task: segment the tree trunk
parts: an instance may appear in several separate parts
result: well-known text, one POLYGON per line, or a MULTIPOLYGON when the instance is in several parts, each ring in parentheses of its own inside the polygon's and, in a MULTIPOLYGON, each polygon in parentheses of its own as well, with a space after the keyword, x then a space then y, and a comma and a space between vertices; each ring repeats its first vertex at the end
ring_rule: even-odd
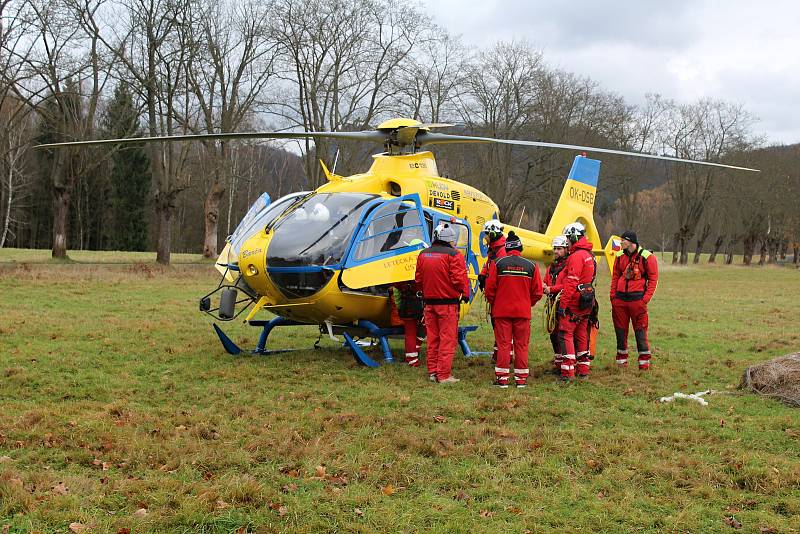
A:
POLYGON ((214 181, 206 197, 204 204, 205 237, 204 241, 203 256, 206 258, 216 258, 218 254, 218 232, 219 206, 224 190, 218 181, 214 181))
POLYGON ((156 198, 156 211, 158 223, 157 262, 163 265, 169 265, 171 252, 171 220, 173 213, 173 209, 167 200, 160 198, 156 198))
POLYGON ((679 257, 680 241, 678 235, 674 235, 673 247, 672 264, 674 265, 678 264, 679 257))
POLYGON ((743 243, 744 248, 743 263, 745 265, 751 265, 753 254, 754 256, 755 244, 755 240, 751 237, 746 237, 743 243))
POLYGON ((716 256, 718 253, 724 242, 724 236, 718 236, 715 241, 713 250, 709 258, 708 263, 715 263, 716 256))
POLYGON ((13 173, 13 169, 9 164, 8 175, 8 191, 5 199, 4 206, 3 222, 2 235, 0 235, 0 248, 4 248, 10 227, 11 214, 14 192, 13 173))
POLYGON ((680 242, 680 265, 687 265, 688 261, 688 249, 687 251, 688 243, 688 239, 682 238, 680 242))
POLYGON ((765 265, 767 257, 767 239, 765 238, 760 241, 760 246, 759 250, 760 256, 758 264, 761 266, 765 265))
POLYGON ((768 262, 771 264, 777 264, 779 252, 781 247, 781 243, 776 239, 772 239, 769 244, 768 249, 768 262))
POLYGON ((800 261, 800 243, 794 243, 793 246, 793 264, 797 265, 800 261))
POLYGON ((70 193, 68 189, 64 187, 54 188, 53 207, 53 228, 52 257, 63 259, 67 257, 67 230, 69 209, 70 193))

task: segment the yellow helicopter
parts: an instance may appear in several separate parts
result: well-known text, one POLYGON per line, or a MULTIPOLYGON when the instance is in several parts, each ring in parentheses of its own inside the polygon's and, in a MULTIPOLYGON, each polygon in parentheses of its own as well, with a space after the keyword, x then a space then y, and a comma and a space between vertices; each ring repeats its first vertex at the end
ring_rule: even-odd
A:
MULTIPOLYGON (((486 221, 500 218, 497 205, 477 188, 440 176, 432 153, 422 149, 428 145, 459 143, 498 143, 626 155, 745 170, 754 170, 723 164, 565 144, 444 134, 430 131, 444 124, 424 124, 416 120, 399 118, 386 121, 370 132, 308 132, 207 134, 115 140, 85 141, 42 146, 84 145, 124 142, 259 138, 324 138, 353 139, 384 144, 385 152, 373 156, 373 164, 367 172, 350 176, 335 175, 320 161, 328 182, 313 191, 293 193, 272 202, 266 193, 257 200, 229 238, 215 265, 222 276, 218 287, 200 299, 200 310, 221 321, 231 321, 250 308, 244 322, 262 329, 255 353, 267 353, 266 340, 275 326, 318 325, 321 333, 341 334, 358 361, 369 366, 378 366, 360 347, 354 338, 369 337, 379 340, 385 361, 393 361, 386 337, 399 332, 390 325, 389 285, 414 279, 417 254, 430 243, 434 227, 445 221, 457 231, 457 246, 466 258, 474 299, 478 276, 488 252, 482 229, 486 221), (262 310, 277 315, 271 320, 255 319, 262 310), (212 308, 212 298, 219 292, 219 305, 212 308)), ((588 239, 596 245, 602 243, 592 216, 601 161, 579 155, 575 159, 545 234, 505 225, 507 230, 514 230, 524 243, 523 255, 533 261, 552 261, 551 241, 567 224, 578 221, 585 225, 588 239)), ((610 266, 619 243, 612 235, 605 248, 596 248, 594 254, 606 257, 610 266)), ((242 350, 214 323, 215 329, 226 351, 236 355, 242 350)), ((459 329, 459 342, 465 355, 472 355, 465 335, 477 327, 469 326, 459 329)), ((461 318, 468 312, 472 301, 461 305, 461 318)))

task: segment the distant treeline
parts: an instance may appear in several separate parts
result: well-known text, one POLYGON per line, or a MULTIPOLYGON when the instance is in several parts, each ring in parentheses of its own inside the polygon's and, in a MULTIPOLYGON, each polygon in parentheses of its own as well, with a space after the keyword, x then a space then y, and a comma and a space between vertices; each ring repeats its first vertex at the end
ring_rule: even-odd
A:
MULTIPOLYGON (((755 118, 739 105, 707 99, 685 104, 649 94, 642 105, 633 105, 586 77, 550 67, 542 53, 524 42, 502 42, 485 49, 469 49, 414 4, 392 0, 276 0, 271 2, 192 0, 29 0, 2 2, 0 36, 0 246, 52 248, 54 256, 65 256, 69 249, 153 250, 164 264, 172 251, 200 252, 213 257, 254 199, 265 191, 275 198, 292 191, 311 189, 321 184, 320 158, 343 175, 364 171, 378 147, 333 141, 278 143, 243 141, 112 145, 56 150, 32 149, 35 144, 89 139, 286 129, 361 131, 395 115, 459 125, 450 132, 506 138, 542 140, 655 153, 756 167, 764 171, 757 174, 607 156, 604 160, 596 210, 598 221, 606 233, 632 227, 651 248, 677 250, 676 261, 687 263, 692 252, 739 253, 769 261, 796 250, 800 223, 793 199, 800 187, 798 146, 767 147, 754 133, 755 118)), ((541 231, 546 226, 574 154, 564 151, 488 146, 452 146, 436 149, 441 174, 478 186, 498 203, 502 217, 541 231)))

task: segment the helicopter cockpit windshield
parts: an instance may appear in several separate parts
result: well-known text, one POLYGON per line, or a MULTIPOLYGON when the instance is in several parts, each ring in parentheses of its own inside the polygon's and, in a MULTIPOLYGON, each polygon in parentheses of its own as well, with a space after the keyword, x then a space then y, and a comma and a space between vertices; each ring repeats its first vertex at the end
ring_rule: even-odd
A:
POLYGON ((247 213, 228 240, 231 245, 231 250, 234 257, 238 256, 242 245, 244 241, 255 233, 264 229, 267 225, 271 223, 285 210, 290 206, 292 202, 296 202, 300 198, 306 196, 310 192, 297 192, 285 196, 270 204, 270 199, 267 193, 262 194, 250 208, 247 213))
POLYGON ((377 195, 358 193, 317 193, 306 197, 272 226, 273 237, 269 245, 267 255, 267 266, 272 280, 289 298, 298 298, 310 295, 319 290, 332 276, 331 268, 337 266, 341 262, 364 210, 377 195))

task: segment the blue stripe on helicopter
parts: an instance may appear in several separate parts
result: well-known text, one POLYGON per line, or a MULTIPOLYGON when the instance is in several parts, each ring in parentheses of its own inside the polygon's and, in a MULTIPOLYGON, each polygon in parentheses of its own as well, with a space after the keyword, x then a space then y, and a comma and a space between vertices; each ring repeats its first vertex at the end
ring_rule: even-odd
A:
POLYGON ((335 265, 319 266, 313 266, 287 267, 268 267, 266 272, 273 273, 313 273, 320 272, 324 270, 337 270, 341 268, 341 264, 333 264, 335 265))
POLYGON ((574 161, 571 169, 568 178, 588 185, 593 187, 597 187, 601 161, 591 159, 581 156, 577 156, 574 161))

